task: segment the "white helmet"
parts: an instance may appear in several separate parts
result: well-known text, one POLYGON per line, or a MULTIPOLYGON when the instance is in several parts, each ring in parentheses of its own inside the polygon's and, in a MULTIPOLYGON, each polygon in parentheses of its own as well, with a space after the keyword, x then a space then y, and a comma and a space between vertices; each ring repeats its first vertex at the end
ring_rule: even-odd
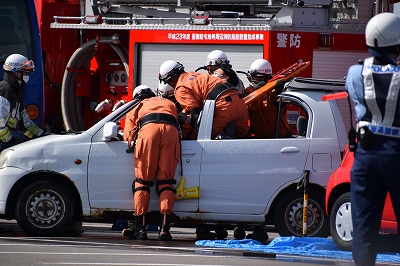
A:
POLYGON ((266 60, 264 59, 257 59, 251 64, 250 68, 247 73, 249 81, 252 83, 256 83, 261 81, 260 79, 264 80, 262 81, 266 81, 271 78, 272 78, 272 67, 270 63, 266 60))
POLYGON ((143 100, 143 99, 152 97, 156 96, 150 87, 146 85, 138 85, 133 91, 133 99, 139 99, 143 100))
POLYGON ((34 71, 35 67, 34 63, 32 60, 28 60, 25 56, 18 54, 12 54, 8 56, 3 65, 3 69, 6 71, 15 72, 26 72, 30 73, 34 71))
POLYGON ((163 82, 160 82, 158 87, 157 90, 157 95, 164 98, 169 98, 174 97, 174 91, 175 89, 171 86, 170 85, 163 82))
POLYGON ((171 79, 180 74, 183 72, 184 72, 184 67, 181 63, 171 60, 167 60, 160 66, 159 73, 159 80, 163 82, 168 84, 171 80, 171 79))
POLYGON ((365 33, 366 43, 369 48, 370 53, 376 56, 384 56, 392 52, 396 52, 396 49, 390 49, 386 48, 395 46, 400 45, 400 36, 399 32, 400 26, 400 17, 392 13, 380 13, 371 18, 368 23, 366 27, 365 33))
POLYGON ((214 50, 208 54, 207 59, 207 60, 204 66, 206 67, 209 66, 226 66, 231 67, 230 62, 224 52, 220 50, 214 50))

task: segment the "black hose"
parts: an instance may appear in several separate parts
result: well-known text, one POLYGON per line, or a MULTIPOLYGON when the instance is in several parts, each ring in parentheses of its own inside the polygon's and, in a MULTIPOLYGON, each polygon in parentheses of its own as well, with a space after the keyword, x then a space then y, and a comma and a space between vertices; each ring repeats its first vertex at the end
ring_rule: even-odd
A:
POLYGON ((98 51, 94 49, 97 42, 104 45, 109 45, 119 56, 124 66, 127 75, 129 75, 129 67, 126 48, 120 45, 115 45, 112 37, 101 37, 99 40, 93 39, 85 43, 76 50, 71 57, 67 65, 63 78, 61 94, 61 107, 65 128, 67 130, 79 131, 86 130, 82 108, 82 103, 83 97, 75 97, 75 84, 77 72, 72 72, 68 69, 86 69, 92 58, 96 55, 98 51))

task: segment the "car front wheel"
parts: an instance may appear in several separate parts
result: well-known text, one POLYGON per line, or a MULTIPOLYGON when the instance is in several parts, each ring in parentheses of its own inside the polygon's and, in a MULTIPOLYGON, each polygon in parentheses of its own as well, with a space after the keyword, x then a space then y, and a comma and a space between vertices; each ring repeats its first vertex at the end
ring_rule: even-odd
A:
POLYGON ((341 250, 350 251, 352 246, 352 233, 353 229, 351 213, 350 193, 348 192, 339 197, 334 204, 330 216, 330 229, 332 237, 335 243, 341 250))
POLYGON ((23 190, 18 198, 15 210, 16 220, 23 231, 32 236, 61 236, 74 222, 76 217, 75 212, 76 205, 72 195, 68 192, 67 188, 63 183, 47 179, 36 181, 28 186, 23 190))
MULTIPOLYGON (((301 190, 296 190, 288 193, 280 200, 275 211, 275 226, 278 232, 282 236, 303 236, 303 216, 304 196, 301 190)), ((329 220, 325 213, 323 206, 324 206, 324 196, 320 193, 311 189, 308 194, 307 215, 307 236, 322 237, 329 237, 329 220)))

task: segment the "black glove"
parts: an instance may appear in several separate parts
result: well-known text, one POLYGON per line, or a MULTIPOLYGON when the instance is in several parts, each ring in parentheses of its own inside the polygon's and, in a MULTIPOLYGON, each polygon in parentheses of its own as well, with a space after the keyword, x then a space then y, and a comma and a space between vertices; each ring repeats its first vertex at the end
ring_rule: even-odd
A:
POLYGON ((38 138, 43 137, 47 135, 47 133, 43 131, 41 135, 40 133, 40 135, 35 138, 38 138))
POLYGON ((196 128, 199 117, 201 111, 200 107, 195 107, 197 108, 192 109, 190 112, 191 117, 189 122, 191 127, 194 128, 196 128))
POLYGON ((188 121, 188 117, 187 117, 186 113, 184 113, 182 112, 178 114, 178 122, 181 127, 185 122, 186 121, 188 121))
POLYGON ((226 67, 221 67, 221 68, 224 72, 227 77, 228 77, 227 81, 235 87, 238 85, 239 81, 239 79, 235 71, 230 68, 226 67))
POLYGON ((262 87, 267 84, 265 81, 262 81, 260 82, 253 87, 254 90, 256 90, 262 87))
POLYGON ((276 82, 275 91, 276 95, 280 95, 282 92, 284 88, 284 86, 286 82, 286 81, 281 79, 276 82))
POLYGON ((13 137, 7 142, 5 143, 11 146, 13 146, 24 142, 23 140, 18 138, 13 137))

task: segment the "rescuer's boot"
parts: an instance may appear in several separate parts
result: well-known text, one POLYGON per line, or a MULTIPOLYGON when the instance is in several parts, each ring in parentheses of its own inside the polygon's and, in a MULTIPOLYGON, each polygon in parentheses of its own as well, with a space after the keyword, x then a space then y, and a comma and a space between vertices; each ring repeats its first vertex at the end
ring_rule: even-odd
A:
POLYGON ((199 240, 214 240, 218 237, 217 236, 216 234, 211 232, 209 227, 206 225, 201 225, 203 226, 198 226, 196 229, 196 238, 199 240))
POLYGON ((172 215, 170 214, 161 214, 161 219, 160 230, 158 238, 159 241, 171 241, 172 239, 172 237, 169 231, 170 230, 170 226, 172 219, 172 215))
POLYGON ((219 241, 220 240, 227 238, 228 234, 228 231, 224 228, 216 228, 215 231, 216 237, 219 241))
POLYGON ((132 239, 143 240, 147 240, 148 238, 146 230, 145 215, 135 215, 134 218, 134 223, 131 229, 132 231, 130 235, 131 240, 132 239))
POLYGON ((268 240, 269 237, 266 229, 262 226, 255 226, 254 229, 253 233, 248 234, 246 237, 246 239, 251 239, 259 241, 264 241, 268 240))
POLYGON ((234 230, 234 238, 238 240, 244 239, 246 237, 246 233, 243 227, 236 227, 234 230))

